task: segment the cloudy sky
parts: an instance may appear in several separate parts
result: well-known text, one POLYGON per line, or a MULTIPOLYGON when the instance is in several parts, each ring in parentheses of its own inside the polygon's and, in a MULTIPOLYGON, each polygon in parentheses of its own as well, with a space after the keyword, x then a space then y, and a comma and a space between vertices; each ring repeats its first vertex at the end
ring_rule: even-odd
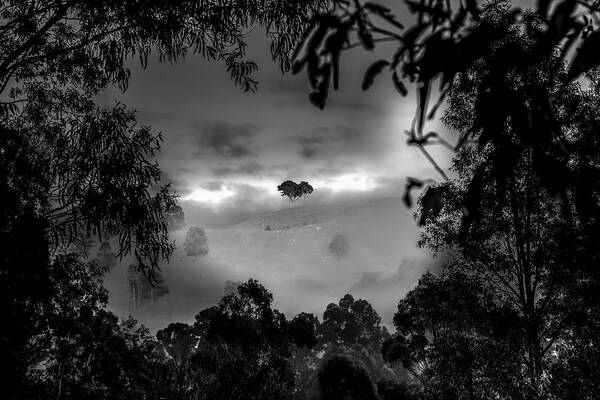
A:
MULTIPOLYGON (((366 54, 361 48, 348 52, 344 56, 340 91, 332 93, 325 111, 316 110, 308 101, 309 86, 304 72, 297 76, 282 73, 270 58, 267 42, 258 29, 250 39, 248 58, 258 63, 260 69, 256 76, 260 86, 257 93, 245 93, 233 86, 222 64, 208 63, 198 56, 191 56, 176 65, 153 63, 145 70, 132 63, 132 80, 126 93, 108 92, 101 99, 106 103, 121 100, 138 111, 139 122, 163 133, 165 140, 160 159, 165 181, 169 181, 180 195, 186 214, 196 222, 209 227, 226 226, 263 211, 281 208, 285 204, 275 187, 284 180, 308 180, 316 189, 314 201, 329 201, 356 196, 401 196, 406 175, 439 179, 431 167, 416 148, 407 148, 404 130, 410 126, 415 106, 413 97, 402 98, 396 92, 388 76, 383 76, 369 92, 360 92, 361 77, 368 65, 379 58, 378 53, 366 54)), ((389 56, 391 49, 381 46, 379 56, 389 56)), ((438 158, 444 162, 448 153, 440 148, 438 158)), ((433 122, 429 129, 440 129, 433 122)))
MULTIPOLYGON (((164 172, 164 179, 179 193, 187 224, 213 229, 226 228, 255 216, 290 207, 277 191, 277 185, 287 179, 310 182, 316 191, 303 204, 310 206, 334 206, 341 203, 402 196, 407 176, 440 179, 418 149, 407 147, 404 131, 410 127, 415 108, 414 96, 403 98, 396 93, 389 76, 382 75, 370 91, 360 91, 361 77, 373 61, 390 55, 393 49, 382 45, 374 54, 357 49, 343 55, 340 90, 331 93, 325 111, 316 110, 308 101, 309 85, 305 74, 282 74, 269 55, 269 45, 258 28, 249 39, 248 59, 258 62, 259 90, 255 93, 244 93, 233 85, 223 65, 207 62, 198 56, 191 56, 174 65, 152 62, 145 71, 132 62, 132 79, 126 93, 108 91, 99 99, 107 105, 120 100, 138 111, 138 121, 165 135, 159 162, 164 172)), ((199 309, 218 300, 225 281, 255 277, 268 284, 285 312, 305 311, 308 296, 312 302, 306 311, 317 312, 349 291, 370 299, 383 313, 388 326, 396 303, 400 296, 413 286, 421 273, 432 266, 424 260, 429 256, 416 250, 417 228, 412 219, 412 211, 400 206, 393 217, 378 217, 384 223, 397 224, 382 231, 381 237, 370 235, 390 248, 375 263, 366 242, 359 244, 365 250, 343 266, 319 255, 321 244, 315 238, 313 260, 303 265, 304 256, 296 257, 290 273, 282 274, 281 269, 285 255, 262 257, 261 252, 236 247, 236 236, 209 231, 211 250, 207 259, 193 262, 179 255, 175 262, 185 266, 178 269, 170 264, 165 273, 170 290, 169 305, 163 305, 164 316, 157 320, 158 310, 147 318, 136 316, 150 327, 166 326, 165 321, 192 318, 199 309)), ((121 302, 115 308, 127 312, 125 272, 121 271, 119 282, 111 294, 121 302)), ((448 165, 448 150, 432 149, 433 156, 444 166, 448 165)), ((425 128, 446 134, 434 120, 425 128)), ((279 239, 278 246, 289 246, 290 252, 296 251, 292 244, 279 239)), ((321 239, 326 247, 328 236, 321 239)))

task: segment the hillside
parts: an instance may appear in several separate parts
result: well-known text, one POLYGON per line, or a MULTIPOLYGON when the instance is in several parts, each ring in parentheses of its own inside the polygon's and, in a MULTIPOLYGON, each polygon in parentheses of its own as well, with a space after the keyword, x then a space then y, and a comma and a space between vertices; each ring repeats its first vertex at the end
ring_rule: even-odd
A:
MULTIPOLYGON (((316 313, 320 317, 327 304, 336 301, 347 292, 371 301, 389 324, 397 301, 405 291, 414 285, 422 271, 431 267, 428 255, 415 247, 417 235, 411 211, 405 209, 399 198, 387 198, 355 203, 346 203, 331 205, 305 205, 289 208, 258 216, 226 229, 206 229, 210 250, 207 256, 196 258, 186 256, 181 248, 177 249, 170 263, 162 267, 163 275, 170 292, 133 315, 154 330, 176 320, 190 321, 199 310, 215 303, 222 296, 225 283, 256 278, 273 292, 276 307, 288 315, 304 311, 316 313), (328 246, 335 234, 343 234, 350 246, 347 257, 339 257, 329 252, 328 246), (268 224, 272 230, 264 230, 268 224)), ((123 315, 130 312, 125 268, 116 268, 107 281, 111 294, 111 307, 123 315)), ((171 234, 180 248, 184 242, 186 229, 171 234)))

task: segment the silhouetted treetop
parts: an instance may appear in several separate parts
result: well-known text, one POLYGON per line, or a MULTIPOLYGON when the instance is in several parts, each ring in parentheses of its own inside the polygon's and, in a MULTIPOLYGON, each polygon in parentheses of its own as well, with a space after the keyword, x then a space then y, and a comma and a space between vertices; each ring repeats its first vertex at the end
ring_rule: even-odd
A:
POLYGON ((386 328, 381 325, 381 318, 368 302, 362 299, 355 300, 352 295, 346 294, 337 304, 333 303, 328 305, 323 315, 323 320, 319 328, 318 333, 324 342, 352 345, 353 344, 361 344, 364 346, 379 346, 388 335, 386 328))
MULTIPOLYGON (((49 2, 28 2, 8 0, 2 2, 2 18, 0 52, 0 94, 10 83, 44 79, 49 79, 61 84, 72 83, 94 91, 114 84, 125 90, 130 74, 125 61, 137 57, 145 68, 151 54, 156 53, 161 61, 173 62, 191 53, 200 55, 207 59, 224 62, 235 83, 246 90, 254 90, 256 82, 250 75, 257 67, 255 63, 244 60, 246 45, 246 33, 258 24, 264 26, 268 37, 272 40, 271 53, 285 71, 289 68, 288 55, 293 48, 296 38, 304 29, 307 19, 323 7, 325 2, 318 0, 288 1, 251 1, 243 2, 186 0, 174 2, 155 0, 94 1, 64 0, 49 2)), ((9 107, 16 103, 6 102, 4 106, 9 107)))
POLYGON ((312 186, 306 181, 302 181, 298 184, 291 180, 287 180, 277 186, 277 190, 280 191, 282 196, 288 197, 291 203, 302 197, 306 198, 315 191, 312 186))

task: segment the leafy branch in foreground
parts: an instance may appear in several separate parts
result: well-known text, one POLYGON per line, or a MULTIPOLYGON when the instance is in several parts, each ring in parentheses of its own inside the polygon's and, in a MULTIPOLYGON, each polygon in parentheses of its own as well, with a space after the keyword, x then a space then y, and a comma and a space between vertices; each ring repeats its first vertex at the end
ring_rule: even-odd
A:
MULTIPOLYGON (((373 50, 378 42, 397 43, 396 49, 389 57, 375 61, 366 72, 362 84, 363 90, 371 87, 376 77, 386 71, 390 74, 392 83, 403 97, 408 94, 407 82, 416 83, 417 109, 409 135, 409 144, 419 147, 445 180, 445 175, 425 150, 426 145, 441 144, 438 133, 423 133, 426 120, 434 118, 437 111, 458 83, 470 81, 474 69, 484 60, 490 67, 487 74, 471 84, 474 92, 474 118, 470 127, 460 132, 456 148, 468 141, 475 141, 482 150, 488 146, 495 152, 494 173, 499 182, 499 196, 524 148, 531 149, 534 155, 533 168, 541 176, 556 176, 544 182, 544 189, 560 196, 564 202, 571 202, 572 194, 577 192, 581 198, 577 211, 580 217, 599 221, 600 209, 593 199, 598 193, 592 182, 600 173, 598 169, 588 162, 580 168, 572 168, 568 160, 576 157, 577 145, 571 143, 567 130, 556 121, 560 111, 554 106, 556 93, 549 89, 554 86, 567 85, 590 73, 600 64, 598 48, 600 29, 596 22, 600 14, 597 2, 571 0, 539 1, 534 10, 520 10, 508 2, 496 1, 481 8, 476 0, 461 2, 434 0, 404 1, 417 22, 405 28, 390 9, 373 2, 347 1, 332 4, 332 11, 315 16, 294 56, 293 73, 300 73, 305 67, 312 90, 308 99, 317 107, 324 108, 331 88, 338 88, 341 55, 358 44, 368 51, 373 50), (529 69, 551 64, 537 88, 527 91, 512 90, 509 83, 515 72, 526 74, 529 69), (439 97, 431 107, 429 99, 434 91, 434 82, 439 82, 439 97)), ((475 215, 479 206, 475 195, 472 202, 465 201, 465 215, 475 215)), ((479 191, 482 178, 476 174, 471 181, 472 193, 479 191)))

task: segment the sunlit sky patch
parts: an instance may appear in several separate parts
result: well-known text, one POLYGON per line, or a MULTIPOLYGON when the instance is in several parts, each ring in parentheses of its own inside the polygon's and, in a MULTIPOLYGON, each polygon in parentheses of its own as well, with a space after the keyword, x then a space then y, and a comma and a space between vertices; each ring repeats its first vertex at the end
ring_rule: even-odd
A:
POLYGON ((194 201, 207 203, 213 205, 218 205, 227 199, 232 197, 236 193, 226 187, 223 187, 218 190, 209 190, 201 188, 194 189, 191 193, 187 195, 182 197, 182 200, 187 201, 191 200, 194 201))

